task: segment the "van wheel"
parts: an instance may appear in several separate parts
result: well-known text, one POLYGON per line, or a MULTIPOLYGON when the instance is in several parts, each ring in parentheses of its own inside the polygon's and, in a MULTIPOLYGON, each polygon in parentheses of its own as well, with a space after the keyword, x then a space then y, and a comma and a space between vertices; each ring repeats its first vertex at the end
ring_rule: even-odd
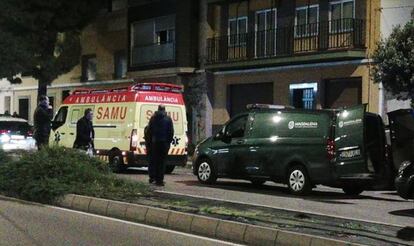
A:
POLYGON ((116 173, 120 173, 125 171, 126 170, 126 166, 124 165, 122 156, 120 155, 114 154, 110 154, 109 157, 109 166, 112 171, 116 173))
POLYGON ((212 184, 216 182, 217 178, 217 170, 215 166, 210 160, 206 159, 201 159, 197 167, 197 177, 199 181, 200 182, 204 184, 212 184))
POLYGON ((312 185, 309 177, 306 170, 303 166, 299 165, 295 165, 289 169, 287 180, 289 189, 292 194, 299 195, 304 195, 308 194, 311 190, 312 189, 312 185))
POLYGON ((170 174, 174 171, 175 167, 174 165, 167 165, 165 169, 165 174, 170 174))
POLYGON ((347 187, 343 187, 343 190, 345 194, 349 195, 356 196, 362 193, 365 190, 361 187, 357 186, 345 186, 347 187))
POLYGON ((249 181, 253 184, 252 185, 256 186, 260 186, 264 184, 266 181, 267 180, 257 179, 252 179, 249 181))

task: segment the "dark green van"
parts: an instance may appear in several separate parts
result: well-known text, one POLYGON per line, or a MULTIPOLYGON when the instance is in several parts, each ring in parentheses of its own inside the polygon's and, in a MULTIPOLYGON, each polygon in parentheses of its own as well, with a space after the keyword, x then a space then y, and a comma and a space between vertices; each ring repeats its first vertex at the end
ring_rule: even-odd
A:
POLYGON ((254 184, 258 185, 270 180, 280 183, 286 183, 292 193, 299 194, 307 193, 316 185, 320 184, 342 188, 345 193, 354 195, 362 192, 366 186, 374 180, 375 172, 382 161, 379 154, 385 146, 385 136, 381 118, 377 115, 365 112, 365 105, 339 110, 308 110, 288 108, 275 105, 262 105, 256 104, 248 106, 249 110, 234 117, 214 136, 206 139, 197 146, 193 158, 193 172, 201 183, 214 183, 216 179, 221 177, 250 180, 254 184), (365 129, 368 121, 370 125, 369 130, 365 129))

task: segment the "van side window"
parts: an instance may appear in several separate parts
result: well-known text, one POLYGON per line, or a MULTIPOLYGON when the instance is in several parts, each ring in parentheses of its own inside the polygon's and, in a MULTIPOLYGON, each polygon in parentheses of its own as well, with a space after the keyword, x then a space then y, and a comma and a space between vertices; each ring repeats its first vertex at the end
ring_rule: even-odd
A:
POLYGON ((240 138, 244 136, 245 132, 246 125, 248 117, 249 116, 245 115, 238 118, 237 118, 231 122, 226 126, 226 135, 231 137, 234 138, 240 138))
POLYGON ((61 108, 60 108, 54 119, 54 121, 60 123, 58 124, 63 124, 67 121, 66 120, 67 115, 68 107, 63 107, 61 108))

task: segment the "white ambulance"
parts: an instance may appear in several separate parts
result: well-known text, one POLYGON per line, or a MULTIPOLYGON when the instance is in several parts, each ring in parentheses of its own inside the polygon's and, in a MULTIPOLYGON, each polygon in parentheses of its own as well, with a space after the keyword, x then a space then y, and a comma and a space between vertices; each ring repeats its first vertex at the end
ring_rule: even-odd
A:
POLYGON ((144 129, 150 118, 157 109, 159 104, 164 104, 168 115, 173 119, 174 135, 167 159, 166 173, 171 173, 175 166, 184 166, 187 161, 187 123, 185 106, 182 93, 183 89, 181 86, 163 83, 141 83, 129 87, 110 89, 84 89, 76 90, 64 100, 52 122, 52 131, 49 141, 49 145, 58 145, 72 148, 76 135, 76 123, 84 114, 85 109, 89 108, 93 110, 94 115, 93 122, 95 133, 95 144, 96 154, 102 159, 108 161, 111 168, 116 172, 122 171, 129 167, 143 167, 148 165, 144 137, 144 129))

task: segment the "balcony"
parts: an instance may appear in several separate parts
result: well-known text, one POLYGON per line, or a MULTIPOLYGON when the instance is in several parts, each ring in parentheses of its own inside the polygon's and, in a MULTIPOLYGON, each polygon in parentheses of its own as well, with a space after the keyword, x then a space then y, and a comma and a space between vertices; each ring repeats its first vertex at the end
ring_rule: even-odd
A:
POLYGON ((301 55, 320 54, 336 51, 361 50, 365 48, 365 42, 364 21, 357 19, 341 19, 332 21, 301 25, 283 27, 279 27, 263 31, 258 31, 241 34, 216 37, 207 40, 207 64, 214 64, 245 61, 260 60, 282 57, 289 57, 301 55))
POLYGON ((165 43, 159 43, 140 46, 132 47, 131 56, 131 66, 140 66, 156 64, 161 64, 166 63, 175 62, 175 42, 167 42, 165 43))

